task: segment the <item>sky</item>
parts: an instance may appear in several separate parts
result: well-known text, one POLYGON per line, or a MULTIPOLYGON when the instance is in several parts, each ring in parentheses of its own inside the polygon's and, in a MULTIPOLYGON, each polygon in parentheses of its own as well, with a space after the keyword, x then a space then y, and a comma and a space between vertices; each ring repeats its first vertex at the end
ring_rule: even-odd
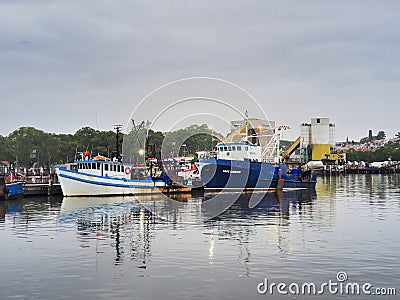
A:
MULTIPOLYGON (((217 78, 236 85, 248 92, 262 107, 269 119, 291 127, 288 138, 299 136, 299 125, 315 117, 329 117, 331 122, 336 124, 337 140, 357 140, 367 135, 370 128, 374 134, 383 129, 390 138, 399 131, 400 57, 400 1, 229 1, 225 0, 217 1, 155 1, 93 0, 37 1, 2 0, 0 4, 0 97, 1 101, 0 134, 5 135, 22 126, 32 126, 49 132, 72 133, 86 125, 102 130, 111 130, 114 124, 126 124, 133 115, 137 119, 150 120, 176 98, 170 95, 166 100, 161 94, 141 104, 140 114, 134 110, 147 94, 167 83, 189 77, 208 77, 217 78)), ((228 102, 242 111, 248 110, 249 117, 261 115, 256 106, 252 105, 247 94, 240 98, 240 92, 228 102)), ((184 95, 215 97, 205 86, 203 91, 184 95)), ((167 117, 158 123, 157 129, 167 129, 171 124, 167 117)), ((181 113, 191 115, 197 108, 183 105, 181 113)), ((217 114, 226 118, 232 116, 221 107, 217 114)), ((232 95, 230 84, 225 96, 232 95)))

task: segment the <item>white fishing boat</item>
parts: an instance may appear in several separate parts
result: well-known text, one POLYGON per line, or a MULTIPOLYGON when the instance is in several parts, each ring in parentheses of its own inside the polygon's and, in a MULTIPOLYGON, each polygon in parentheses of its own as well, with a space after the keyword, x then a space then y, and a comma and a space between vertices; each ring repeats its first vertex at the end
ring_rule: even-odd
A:
POLYGON ((58 176, 62 191, 64 196, 92 196, 115 195, 134 195, 139 194, 160 193, 159 189, 166 188, 168 179, 159 177, 151 176, 146 166, 137 166, 110 159, 99 155, 92 159, 90 157, 88 151, 82 154, 82 159, 67 164, 55 166, 55 171, 58 176))

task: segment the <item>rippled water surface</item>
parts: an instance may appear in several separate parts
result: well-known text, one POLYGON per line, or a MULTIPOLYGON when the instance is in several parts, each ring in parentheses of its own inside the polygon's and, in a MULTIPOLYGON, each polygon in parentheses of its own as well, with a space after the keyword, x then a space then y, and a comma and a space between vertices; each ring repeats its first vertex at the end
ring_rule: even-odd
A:
MULTIPOLYGON (((197 197, 182 198, 173 202, 154 197, 132 198, 29 198, 0 203, 0 248, 1 254, 0 299, 16 298, 29 299, 253 299, 292 298, 275 293, 262 295, 257 292, 257 285, 266 278, 274 282, 313 282, 318 283, 336 280, 337 272, 346 272, 349 282, 370 282, 376 287, 395 287, 400 294, 400 175, 349 175, 329 178, 320 177, 315 194, 305 191, 270 193, 254 208, 249 208, 249 195, 242 195, 227 211, 211 219, 204 203, 209 198, 197 197)), ((357 296, 339 296, 325 293, 320 299, 346 298, 353 299, 357 296)), ((236 194, 224 194, 228 201, 236 194)))

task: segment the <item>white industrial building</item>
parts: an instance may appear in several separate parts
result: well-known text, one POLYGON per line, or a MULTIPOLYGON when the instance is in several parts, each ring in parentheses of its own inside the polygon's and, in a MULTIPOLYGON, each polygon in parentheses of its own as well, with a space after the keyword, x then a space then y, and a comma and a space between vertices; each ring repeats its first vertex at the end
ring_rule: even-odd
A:
POLYGON ((319 160, 323 159, 331 154, 331 149, 335 148, 336 144, 335 124, 330 123, 329 118, 312 118, 310 123, 304 123, 300 125, 300 148, 303 154, 303 161, 314 160, 319 160))
POLYGON ((336 145, 336 141, 335 124, 329 123, 329 118, 312 118, 311 123, 303 123, 300 127, 301 147, 306 147, 310 145, 325 145, 329 144, 333 149, 336 145))

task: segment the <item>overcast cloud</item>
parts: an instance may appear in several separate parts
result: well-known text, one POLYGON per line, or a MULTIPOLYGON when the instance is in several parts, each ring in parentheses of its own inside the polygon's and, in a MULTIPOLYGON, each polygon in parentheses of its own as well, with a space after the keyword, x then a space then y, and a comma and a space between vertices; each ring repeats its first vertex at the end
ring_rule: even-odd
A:
POLYGON ((385 130, 390 137, 400 130, 398 98, 400 94, 400 3, 396 1, 141 1, 0 1, 0 64, 1 134, 6 135, 21 126, 32 126, 51 132, 73 132, 85 125, 110 130, 115 123, 125 124, 134 108, 147 93, 165 83, 185 77, 200 76, 218 77, 235 83, 246 89, 259 100, 272 120, 292 126, 291 138, 298 135, 300 123, 309 121, 313 116, 328 117, 336 124, 338 139, 357 139, 367 135, 368 129, 385 130))

